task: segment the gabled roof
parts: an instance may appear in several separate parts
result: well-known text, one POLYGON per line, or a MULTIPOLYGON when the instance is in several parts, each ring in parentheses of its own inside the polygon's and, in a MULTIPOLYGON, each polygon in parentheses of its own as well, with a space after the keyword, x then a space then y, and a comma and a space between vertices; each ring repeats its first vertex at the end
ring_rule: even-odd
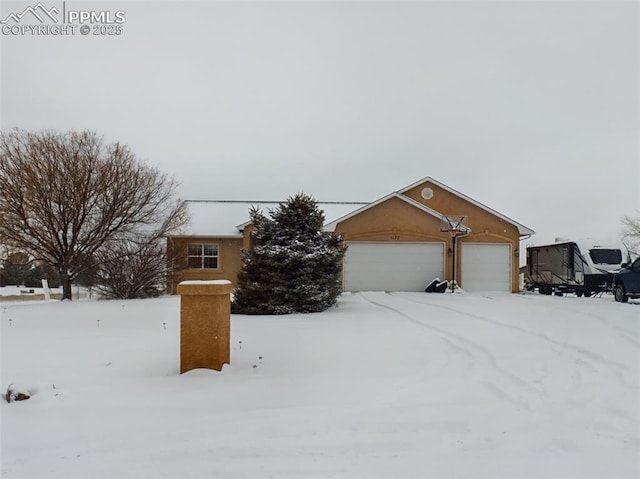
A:
POLYGON ((412 189, 426 182, 429 182, 447 191, 452 194, 457 196, 492 214, 513 225, 518 229, 520 236, 526 236, 535 234, 535 231, 498 212, 497 211, 462 193, 430 177, 426 177, 398 191, 398 193, 403 194, 412 189))
MULTIPOLYGON (((241 238, 244 228, 250 224, 249 211, 254 205, 266 213, 275 208, 284 201, 213 200, 185 200, 191 219, 189 234, 180 236, 220 237, 241 238)), ((434 210, 407 196, 406 192, 424 183, 429 182, 461 198, 503 220, 513 225, 518 229, 520 236, 533 235, 534 231, 477 201, 430 177, 425 178, 370 203, 360 202, 318 202, 318 206, 324 211, 326 223, 324 229, 328 231, 334 231, 338 223, 346 220, 392 198, 397 198, 426 213, 441 220, 443 213, 434 210)))
POLYGON ((396 191, 362 207, 349 213, 342 217, 326 225, 325 230, 330 231, 334 231, 338 223, 346 220, 392 198, 398 198, 417 208, 422 210, 440 219, 441 219, 444 213, 436 211, 406 196, 406 192, 424 183, 429 182, 475 205, 513 225, 518 229, 520 236, 526 236, 534 234, 536 232, 519 223, 475 200, 440 182, 430 177, 426 177, 408 186, 396 191))
MULTIPOLYGON (((246 226, 250 224, 249 211, 254 206, 266 213, 285 201, 271 201, 221 200, 185 200, 191 219, 187 234, 178 236, 220 237, 239 238, 243 236, 242 232, 246 226)), ((326 222, 342 216, 356 208, 367 204, 362 202, 318 202, 318 207, 324 211, 326 222)))
POLYGON ((365 205, 349 213, 342 217, 338 218, 332 222, 325 225, 324 230, 334 232, 337 224, 359 214, 392 198, 397 198, 433 216, 439 220, 441 219, 442 215, 434 210, 425 206, 409 197, 398 193, 399 192, 394 192, 379 199, 371 203, 365 205))

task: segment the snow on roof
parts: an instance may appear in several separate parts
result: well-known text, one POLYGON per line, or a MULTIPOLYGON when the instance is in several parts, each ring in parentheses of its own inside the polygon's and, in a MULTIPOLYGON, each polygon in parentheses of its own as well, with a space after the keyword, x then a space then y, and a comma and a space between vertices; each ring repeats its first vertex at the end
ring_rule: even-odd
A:
MULTIPOLYGON (((186 200, 191 219, 188 236, 227 237, 242 237, 242 231, 250 222, 249 213, 250 207, 255 206, 262 210, 265 214, 279 205, 282 201, 207 200, 206 200, 186 200)), ((333 231, 337 223, 378 204, 392 197, 397 197, 439 218, 441 214, 407 197, 404 193, 414 187, 428 181, 472 203, 512 224, 518 228, 520 236, 533 235, 534 231, 477 201, 449 187, 430 177, 426 177, 421 180, 372 202, 318 202, 318 206, 325 212, 325 230, 333 231)))
POLYGON ((242 237, 242 231, 237 226, 249 219, 249 211, 252 206, 258 207, 264 210, 272 208, 278 204, 277 202, 247 201, 219 201, 197 200, 187 200, 186 202, 191 221, 188 230, 190 235, 199 236, 242 237))
MULTIPOLYGON (((250 223, 249 211, 254 206, 258 208, 265 214, 277 207, 282 202, 272 201, 213 200, 186 200, 187 206, 191 219, 187 236, 242 237, 242 230, 250 223)), ((324 211, 326 223, 332 221, 345 215, 350 212, 367 204, 363 202, 318 202, 319 208, 324 211)))
POLYGON ((625 251, 625 247, 621 242, 613 240, 599 240, 592 238, 574 238, 556 237, 553 242, 547 242, 540 244, 530 244, 526 246, 537 248, 543 247, 556 246, 571 243, 578 245, 579 250, 583 253, 587 252, 593 249, 620 249, 621 251, 625 251))

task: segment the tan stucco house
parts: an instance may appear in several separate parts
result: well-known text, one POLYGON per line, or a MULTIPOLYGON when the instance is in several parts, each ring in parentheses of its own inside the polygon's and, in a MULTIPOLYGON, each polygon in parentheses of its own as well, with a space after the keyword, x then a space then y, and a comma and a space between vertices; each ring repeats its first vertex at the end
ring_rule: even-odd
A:
MULTIPOLYGON (((452 280, 454 264, 456 282, 466 291, 519 291, 519 261, 520 241, 534 234, 533 230, 432 178, 428 177, 370 203, 338 202, 318 203, 325 214, 325 229, 342 235, 349 248, 344 258, 343 285, 344 291, 423 291, 428 283, 435 278, 452 280), (455 248, 452 235, 442 229, 444 215, 464 216, 466 228, 462 228, 456 239, 455 248)), ((193 224, 188 235, 168 237, 169 260, 184 267, 168 277, 168 291, 173 294, 179 281, 198 279, 227 279, 235 283, 237 274, 242 266, 240 250, 252 246, 251 225, 248 211, 253 205, 265 211, 278 206, 276 202, 224 201, 187 201, 193 224)))

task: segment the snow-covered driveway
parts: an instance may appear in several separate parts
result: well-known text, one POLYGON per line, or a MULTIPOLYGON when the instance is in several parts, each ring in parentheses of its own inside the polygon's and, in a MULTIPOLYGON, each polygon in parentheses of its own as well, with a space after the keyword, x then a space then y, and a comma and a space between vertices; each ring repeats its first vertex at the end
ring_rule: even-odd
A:
POLYGON ((338 307, 319 314, 274 317, 234 316, 232 320, 232 364, 221 373, 199 370, 178 376, 179 298, 121 302, 89 302, 6 305, 2 307, 2 387, 14 382, 39 391, 28 402, 2 404, 2 477, 199 477, 470 478, 640 478, 640 304, 617 304, 610 298, 585 298, 498 294, 359 293, 342 295, 338 307))

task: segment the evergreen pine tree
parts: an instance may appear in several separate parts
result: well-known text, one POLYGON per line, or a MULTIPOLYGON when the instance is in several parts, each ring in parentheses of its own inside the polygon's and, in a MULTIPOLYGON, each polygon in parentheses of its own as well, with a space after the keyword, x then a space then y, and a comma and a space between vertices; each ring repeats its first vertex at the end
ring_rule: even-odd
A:
POLYGON ((248 314, 287 314, 297 312, 320 312, 335 304, 341 289, 339 277, 346 248, 341 238, 322 230, 325 216, 311 196, 299 193, 281 204, 267 216, 254 207, 249 213, 255 229, 251 232, 257 244, 253 249, 242 250, 243 268, 238 277, 238 284, 232 305, 232 312, 248 314))

